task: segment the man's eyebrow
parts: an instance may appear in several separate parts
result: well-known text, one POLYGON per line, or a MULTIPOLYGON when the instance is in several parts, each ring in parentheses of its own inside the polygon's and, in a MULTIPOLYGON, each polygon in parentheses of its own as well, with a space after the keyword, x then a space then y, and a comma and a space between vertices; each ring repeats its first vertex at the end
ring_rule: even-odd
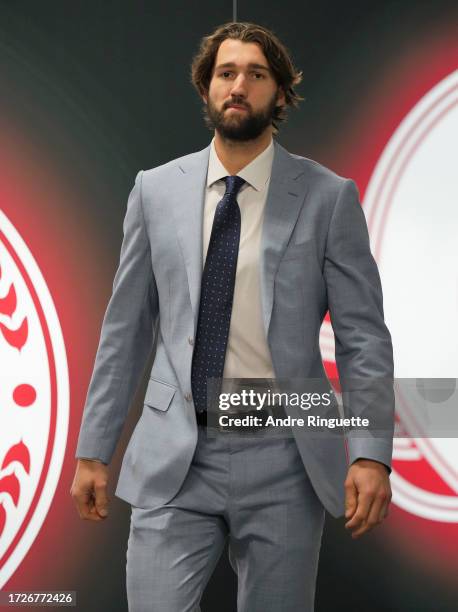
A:
MULTIPOLYGON (((248 66, 250 68, 254 68, 267 71, 270 72, 270 68, 267 66, 256 63, 249 63, 248 66)), ((236 67, 236 64, 233 62, 225 62, 227 63, 220 64, 214 69, 217 70, 226 67, 236 67)))

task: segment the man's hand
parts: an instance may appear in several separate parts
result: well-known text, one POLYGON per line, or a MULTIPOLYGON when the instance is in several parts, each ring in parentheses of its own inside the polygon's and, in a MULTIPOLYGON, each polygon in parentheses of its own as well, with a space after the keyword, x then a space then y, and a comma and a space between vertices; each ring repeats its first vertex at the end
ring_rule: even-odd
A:
POLYGON ((388 471, 385 465, 379 462, 367 459, 357 459, 349 468, 345 484, 345 518, 350 520, 345 523, 346 528, 352 530, 352 538, 357 538, 369 531, 384 520, 388 515, 388 508, 391 498, 391 489, 388 471))
POLYGON ((95 521, 99 521, 105 519, 108 514, 108 505, 109 501, 107 497, 106 490, 108 479, 108 467, 104 464, 95 460, 83 459, 78 459, 78 462, 74 479, 70 492, 76 504, 79 515, 83 519, 95 521))

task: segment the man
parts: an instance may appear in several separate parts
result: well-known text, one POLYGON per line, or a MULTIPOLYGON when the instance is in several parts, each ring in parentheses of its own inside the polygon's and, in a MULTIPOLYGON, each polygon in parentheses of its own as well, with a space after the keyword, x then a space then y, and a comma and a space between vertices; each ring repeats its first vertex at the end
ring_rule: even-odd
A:
MULTIPOLYGON (((209 147, 138 175, 128 203, 120 262, 103 326, 77 448, 78 465, 71 492, 82 518, 97 521, 107 517, 108 466, 120 435, 130 404, 155 338, 157 346, 142 412, 125 454, 115 494, 133 505, 127 556, 127 589, 130 611, 180 612, 197 610, 202 593, 228 536, 230 560, 238 575, 238 611, 255 612, 312 610, 325 507, 336 518, 344 513, 353 537, 359 537, 386 518, 391 495, 389 479, 392 445, 391 437, 348 436, 348 461, 342 437, 271 437, 267 428, 248 436, 232 432, 211 436, 206 429, 207 381, 211 378, 273 379, 282 378, 326 379, 318 346, 319 329, 329 307, 336 339, 336 359, 341 379, 393 377, 391 338, 383 320, 382 297, 378 272, 370 251, 366 224, 354 183, 305 158, 290 154, 272 138, 289 107, 300 100, 292 87, 301 80, 281 42, 270 31, 253 24, 229 22, 204 39, 192 65, 192 79, 205 104, 205 120, 215 133, 209 147)), ((390 421, 394 407, 389 402, 376 408, 390 421)))

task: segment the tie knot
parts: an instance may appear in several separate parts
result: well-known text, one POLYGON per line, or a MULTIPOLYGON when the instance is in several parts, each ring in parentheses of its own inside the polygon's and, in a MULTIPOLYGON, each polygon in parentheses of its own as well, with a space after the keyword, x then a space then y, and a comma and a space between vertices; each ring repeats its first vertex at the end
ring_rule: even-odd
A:
POLYGON ((232 175, 224 177, 226 184, 226 193, 231 195, 231 196, 235 197, 242 186, 246 181, 242 178, 236 175, 232 175))

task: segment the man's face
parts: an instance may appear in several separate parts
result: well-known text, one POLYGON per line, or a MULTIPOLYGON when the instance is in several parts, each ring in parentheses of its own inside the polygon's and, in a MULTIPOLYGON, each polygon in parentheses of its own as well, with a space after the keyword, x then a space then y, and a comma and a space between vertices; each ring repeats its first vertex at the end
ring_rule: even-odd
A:
POLYGON ((212 78, 210 82, 208 96, 204 96, 207 106, 207 114, 214 128, 227 140, 241 141, 252 140, 260 136, 271 124, 276 106, 285 104, 284 94, 277 84, 260 46, 256 43, 248 43, 232 39, 226 39, 221 43, 216 56, 212 78))

